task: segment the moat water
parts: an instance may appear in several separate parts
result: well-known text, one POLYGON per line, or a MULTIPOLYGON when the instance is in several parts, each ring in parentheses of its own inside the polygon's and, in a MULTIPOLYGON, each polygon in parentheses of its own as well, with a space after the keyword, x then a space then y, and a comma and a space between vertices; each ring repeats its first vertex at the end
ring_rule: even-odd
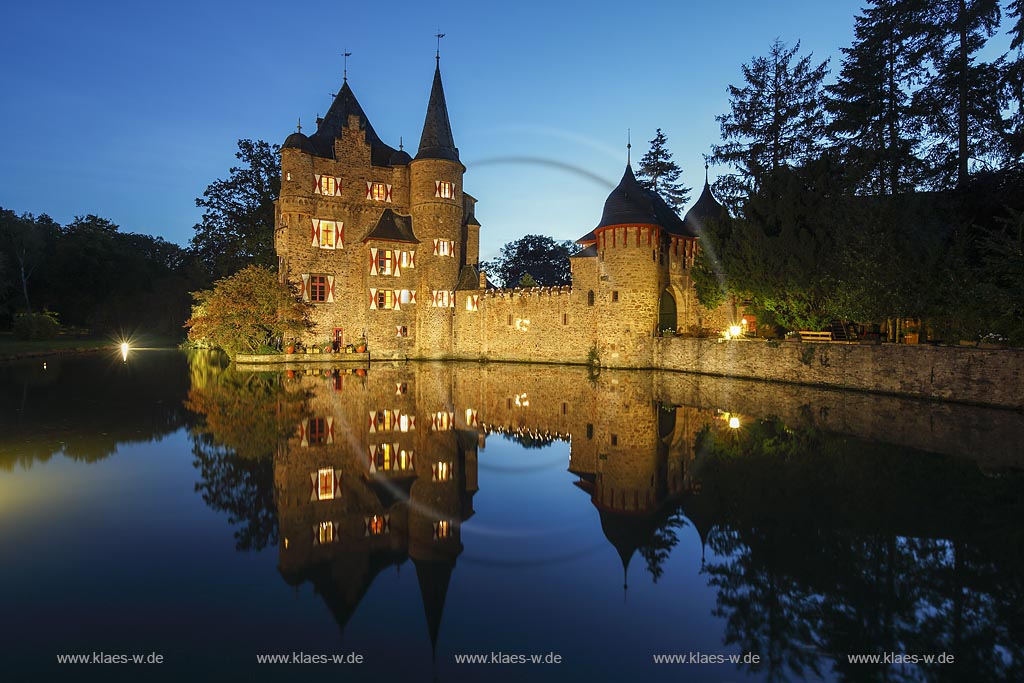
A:
POLYGON ((215 355, 135 350, 126 358, 103 354, 0 364, 0 633, 4 651, 0 680, 298 680, 306 677, 380 681, 673 680, 714 681, 1022 681, 1024 671, 1024 415, 1016 412, 670 373, 589 371, 584 368, 493 364, 373 364, 368 370, 323 364, 301 368, 236 368, 215 355), (58 655, 161 655, 162 664, 57 664, 58 655), (353 657, 363 662, 258 664, 261 655, 353 657), (856 655, 945 658, 945 664, 852 663, 856 655), (662 655, 681 655, 685 662, 655 663, 662 655))

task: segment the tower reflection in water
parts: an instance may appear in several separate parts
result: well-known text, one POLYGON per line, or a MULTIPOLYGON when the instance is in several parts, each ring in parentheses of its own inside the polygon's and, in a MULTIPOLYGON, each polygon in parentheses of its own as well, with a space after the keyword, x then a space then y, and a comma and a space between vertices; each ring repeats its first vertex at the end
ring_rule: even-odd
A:
MULTIPOLYGON (((622 559, 624 572, 639 555, 657 581, 684 525, 694 526, 707 553, 699 566, 714 594, 725 645, 762 654, 760 667, 773 681, 832 670, 841 680, 848 676, 845 652, 956 652, 975 677, 1003 680, 1022 669, 1024 551, 1016 526, 1024 505, 1024 484, 1001 445, 1024 436, 1020 414, 801 389, 661 373, 605 373, 593 378, 582 368, 501 365, 375 364, 370 371, 336 368, 258 374, 194 368, 190 407, 204 419, 196 439, 261 461, 273 468, 230 465, 256 488, 245 495, 264 504, 245 507, 204 494, 209 504, 229 510, 246 527, 238 533, 240 547, 259 547, 254 537, 278 543, 280 574, 292 585, 311 583, 343 629, 378 574, 410 559, 417 576, 431 643, 436 650, 449 584, 463 547, 460 528, 472 515, 480 452, 491 434, 502 434, 528 447, 560 439, 570 441, 569 469, 597 512, 601 529, 622 559)), ((213 480, 232 470, 199 456, 206 492, 229 489, 213 480)))

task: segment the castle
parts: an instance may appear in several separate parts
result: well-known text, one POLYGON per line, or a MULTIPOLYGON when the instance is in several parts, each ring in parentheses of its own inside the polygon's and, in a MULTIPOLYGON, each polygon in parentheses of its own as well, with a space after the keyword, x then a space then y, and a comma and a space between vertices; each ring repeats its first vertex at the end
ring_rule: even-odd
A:
POLYGON ((312 135, 296 132, 287 137, 281 151, 282 185, 275 216, 275 244, 281 280, 294 286, 313 307, 313 328, 302 341, 317 346, 365 341, 374 358, 470 359, 589 362, 622 367, 651 367, 655 340, 664 330, 721 330, 738 321, 734 305, 707 311, 697 300, 690 273, 697 251, 702 222, 723 212, 706 182, 699 199, 682 220, 657 194, 641 187, 628 163, 620 183, 607 198, 599 224, 578 241, 582 249, 571 258, 572 286, 506 290, 491 288, 478 268, 480 224, 475 215, 476 199, 463 190, 464 167, 453 138, 438 60, 416 157, 382 142, 346 81, 312 135))

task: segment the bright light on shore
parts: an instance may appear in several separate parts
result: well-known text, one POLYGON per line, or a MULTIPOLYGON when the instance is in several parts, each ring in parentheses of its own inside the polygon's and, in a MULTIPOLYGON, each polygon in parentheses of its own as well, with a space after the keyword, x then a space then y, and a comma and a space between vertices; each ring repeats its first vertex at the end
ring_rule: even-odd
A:
POLYGON ((129 344, 126 342, 122 342, 120 346, 121 353, 123 361, 126 362, 129 349, 129 344))
POLYGON ((729 418, 728 425, 731 429, 738 429, 740 426, 740 421, 739 417, 733 416, 729 418))
POLYGON ((729 333, 730 337, 734 338, 738 338, 742 335, 743 331, 740 325, 732 325, 729 329, 729 333))

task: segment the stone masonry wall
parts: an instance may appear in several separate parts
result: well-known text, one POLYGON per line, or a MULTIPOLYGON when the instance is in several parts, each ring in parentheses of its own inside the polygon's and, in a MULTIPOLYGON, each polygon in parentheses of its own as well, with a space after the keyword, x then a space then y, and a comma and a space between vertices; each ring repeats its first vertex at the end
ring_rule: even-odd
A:
POLYGON ((1024 351, 971 349, 922 345, 864 345, 792 342, 726 341, 718 339, 663 338, 654 340, 653 367, 696 373, 833 387, 1016 408, 1024 407, 1024 351))

